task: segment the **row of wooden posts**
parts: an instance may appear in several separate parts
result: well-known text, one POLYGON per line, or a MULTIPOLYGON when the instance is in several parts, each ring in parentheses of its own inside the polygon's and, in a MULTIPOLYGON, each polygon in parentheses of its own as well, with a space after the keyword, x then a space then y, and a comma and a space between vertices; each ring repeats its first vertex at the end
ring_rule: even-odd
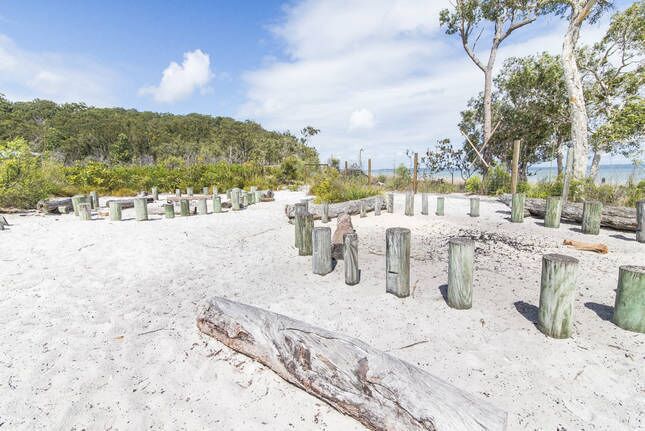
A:
MULTIPOLYGON (((99 210, 99 200, 97 192, 93 191, 86 195, 76 195, 72 197, 72 205, 74 214, 82 220, 92 220, 92 210, 99 210)), ((248 192, 238 188, 234 188, 227 191, 227 197, 230 201, 232 210, 237 211, 260 201, 263 193, 253 186, 248 192)), ((143 221, 148 220, 148 196, 138 196, 133 199, 136 221, 143 221)), ((190 201, 194 195, 192 187, 187 187, 186 194, 189 198, 182 198, 182 193, 180 189, 175 189, 175 198, 179 198, 180 216, 191 216, 190 201)), ((113 221, 122 221, 122 202, 114 200, 108 202, 109 218, 113 221)), ((222 203, 217 187, 213 187, 212 199, 213 213, 222 213, 222 203)), ((203 215, 207 214, 207 197, 200 197, 196 199, 196 214, 203 215)), ((169 202, 163 205, 165 218, 175 218, 174 204, 169 202)), ((159 200, 158 187, 152 187, 151 194, 153 200, 159 200)), ((203 187, 203 195, 209 195, 211 190, 207 187, 203 187)))
MULTIPOLYGON (((576 294, 576 274, 579 261, 572 257, 560 254, 545 254, 542 259, 542 272, 538 313, 538 327, 545 335, 555 338, 567 338, 571 336, 573 321, 573 305, 576 294)), ((614 305, 613 322, 618 326, 627 330, 645 333, 645 266, 621 266, 619 270, 618 287, 614 305)), ((470 309, 472 305, 475 242, 469 238, 458 237, 449 240, 448 253, 448 275, 447 304, 454 309, 470 309)), ((308 201, 295 204, 295 244, 301 256, 312 256, 312 269, 314 274, 325 275, 333 270, 331 232, 329 227, 314 227, 313 215, 308 212, 308 201)), ((386 292, 402 298, 410 295, 410 258, 411 230, 406 228, 394 227, 386 229, 386 292)), ((346 285, 354 285, 360 282, 360 270, 358 264, 358 235, 354 232, 343 235, 343 255, 346 285)), ((479 200, 474 197, 471 201, 471 216, 479 216, 479 200)), ((387 212, 393 212, 393 194, 387 197, 387 212)), ((444 198, 439 199, 437 205, 437 213, 443 216, 444 198)), ((405 213, 411 215, 413 207, 407 194, 405 213)), ((322 222, 328 222, 327 210, 323 204, 322 222)), ((380 208, 380 202, 378 198, 374 208, 380 208)), ((427 215, 427 200, 424 209, 427 215)))

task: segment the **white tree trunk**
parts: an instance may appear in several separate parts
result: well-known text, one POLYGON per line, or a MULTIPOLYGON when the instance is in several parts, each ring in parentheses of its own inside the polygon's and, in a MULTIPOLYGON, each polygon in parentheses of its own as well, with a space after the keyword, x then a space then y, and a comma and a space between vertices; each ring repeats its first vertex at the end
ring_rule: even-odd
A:
POLYGON ((584 178, 586 174, 588 149, 588 120, 581 77, 577 64, 575 51, 579 36, 580 28, 596 0, 573 0, 571 4, 571 15, 563 44, 562 59, 565 81, 569 98, 571 122, 571 139, 574 151, 573 167, 572 176, 577 179, 584 178))
POLYGON ((601 159, 601 155, 600 151, 595 151, 593 157, 590 169, 590 174, 589 176, 595 181, 598 174, 600 161, 601 159))

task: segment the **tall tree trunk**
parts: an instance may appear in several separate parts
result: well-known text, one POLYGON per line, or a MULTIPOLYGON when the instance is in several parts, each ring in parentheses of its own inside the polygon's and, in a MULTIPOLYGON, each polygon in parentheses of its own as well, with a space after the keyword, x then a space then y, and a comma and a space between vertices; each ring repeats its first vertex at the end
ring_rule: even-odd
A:
POLYGON ((564 163, 564 158, 562 152, 562 148, 558 147, 558 150, 556 158, 557 166, 557 175, 562 177, 563 173, 564 163))
POLYGON ((490 138, 492 133, 492 105, 493 69, 495 54, 495 50, 491 50, 489 64, 484 73, 485 77, 484 93, 483 98, 483 143, 487 143, 490 138))
POLYGON ((590 169, 590 178, 594 180, 595 182, 599 169, 599 165, 601 158, 601 152, 597 150, 594 153, 590 169))
POLYGON ((586 173, 588 149, 588 120, 580 72, 577 65, 575 52, 581 26, 589 14, 596 0, 572 0, 571 5, 571 13, 567 30, 564 38, 562 56, 562 60, 566 85, 569 98, 571 122, 571 139, 574 150, 574 155, 572 177, 577 178, 583 178, 586 173))

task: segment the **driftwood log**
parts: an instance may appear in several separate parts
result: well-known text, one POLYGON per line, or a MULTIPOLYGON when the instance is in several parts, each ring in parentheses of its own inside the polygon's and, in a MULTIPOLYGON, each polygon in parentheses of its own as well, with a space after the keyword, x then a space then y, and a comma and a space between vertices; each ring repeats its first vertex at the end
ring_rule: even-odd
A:
MULTIPOLYGON (((636 219, 636 208, 604 206, 602 210, 601 222, 601 226, 626 231, 636 231, 637 222, 636 219)), ((568 203, 562 208, 561 215, 561 220, 580 223, 582 222, 583 208, 583 203, 568 203)), ((525 209, 531 216, 543 219, 546 211, 546 204, 544 199, 532 198, 525 198, 525 209)), ((506 194, 498 197, 499 201, 509 206, 511 203, 511 195, 506 194)))
POLYGON ((197 319, 199 330, 237 351, 254 359, 271 369, 288 382, 326 402, 339 411, 356 419, 369 429, 382 431, 401 430, 506 430, 507 414, 484 401, 414 366, 351 337, 329 331, 268 311, 215 296, 201 307, 197 319))
POLYGON ((72 198, 70 197, 55 197, 53 198, 41 200, 38 202, 36 207, 38 211, 45 213, 49 213, 53 214, 60 213, 59 207, 63 207, 67 208, 68 213, 73 209, 72 198))
MULTIPOLYGON (((343 213, 351 215, 355 215, 360 214, 361 203, 362 201, 366 212, 370 212, 374 210, 374 207, 377 201, 377 197, 373 196, 359 200, 355 200, 338 203, 331 203, 328 210, 329 218, 334 218, 343 213)), ((309 204, 308 209, 309 213, 313 215, 315 220, 322 219, 323 209, 323 204, 314 204, 312 200, 309 204)), ((295 215, 294 210, 294 205, 285 205, 285 214, 289 219, 293 219, 295 215)), ((385 204, 382 199, 378 200, 382 210, 385 209, 385 204)))
POLYGON ((344 259, 344 237, 348 234, 355 233, 351 219, 351 216, 345 214, 341 214, 337 219, 337 225, 332 238, 332 258, 336 260, 340 260, 344 259))
MULTIPOLYGON (((124 209, 133 208, 134 206, 134 200, 136 199, 140 199, 143 197, 138 197, 140 198, 127 198, 111 199, 107 201, 106 200, 105 206, 109 207, 110 202, 117 202, 121 204, 121 208, 124 209)), ((144 197, 146 198, 148 203, 152 203, 154 198, 150 197, 144 197)))
POLYGON ((590 243, 573 240, 565 239, 563 243, 564 245, 571 246, 578 250, 587 251, 591 251, 596 252, 602 254, 607 254, 609 250, 607 245, 600 243, 590 243))

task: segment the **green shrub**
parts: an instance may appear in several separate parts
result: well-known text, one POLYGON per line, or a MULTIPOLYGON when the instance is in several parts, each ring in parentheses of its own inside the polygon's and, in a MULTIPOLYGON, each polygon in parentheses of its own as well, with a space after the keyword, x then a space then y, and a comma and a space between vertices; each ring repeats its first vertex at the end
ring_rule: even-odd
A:
POLYGON ((482 179, 479 175, 474 175, 467 179, 465 183, 465 189, 467 193, 471 193, 473 194, 480 193, 482 188, 482 179))
POLYGON ((315 197, 316 203, 326 202, 333 203, 359 199, 380 194, 383 190, 378 186, 367 184, 367 178, 363 176, 354 176, 348 177, 342 176, 336 169, 326 169, 312 177, 311 192, 315 197))
POLYGON ((484 189, 486 194, 497 195, 510 192, 511 176, 505 168, 501 165, 496 165, 488 170, 484 183, 484 189))
POLYGON ((409 169, 405 165, 401 164, 395 170, 395 175, 387 179, 385 183, 387 189, 392 190, 405 190, 409 188, 411 184, 412 178, 409 169))

